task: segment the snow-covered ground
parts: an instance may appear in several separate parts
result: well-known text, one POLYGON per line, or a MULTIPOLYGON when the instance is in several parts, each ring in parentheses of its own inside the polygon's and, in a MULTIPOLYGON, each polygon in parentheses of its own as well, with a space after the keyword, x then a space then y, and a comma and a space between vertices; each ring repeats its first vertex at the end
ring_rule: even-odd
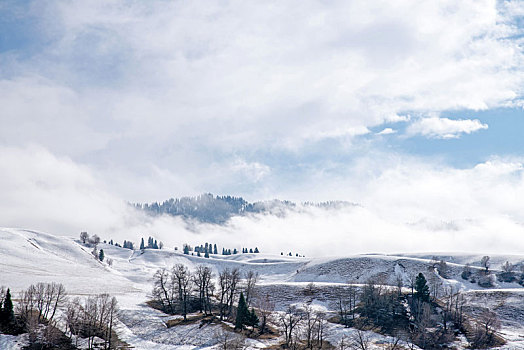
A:
MULTIPOLYGON (((152 288, 152 277, 156 270, 163 267, 169 268, 179 262, 193 269, 200 264, 209 265, 216 274, 226 268, 238 268, 244 272, 251 270, 260 273, 259 292, 270 296, 276 304, 276 309, 282 311, 292 303, 308 302, 327 309, 339 290, 354 285, 361 285, 371 279, 395 286, 398 275, 406 286, 410 277, 419 272, 431 274, 430 261, 435 257, 446 260, 450 270, 448 279, 437 278, 442 283, 464 291, 471 305, 489 307, 501 316, 503 326, 502 333, 509 342, 505 349, 524 349, 524 289, 516 283, 502 283, 488 290, 460 278, 464 263, 477 267, 482 256, 464 254, 372 255, 359 255, 343 257, 313 258, 294 257, 266 254, 242 254, 227 256, 213 256, 208 258, 186 255, 167 247, 161 250, 134 251, 102 243, 98 245, 113 262, 111 267, 94 259, 90 252, 91 248, 82 245, 74 238, 67 238, 27 230, 0 228, 0 285, 11 288, 15 299, 20 291, 37 282, 61 282, 70 295, 81 296, 105 292, 116 296, 122 311, 117 329, 120 337, 137 349, 175 349, 212 348, 216 342, 221 326, 195 324, 166 328, 165 321, 170 317, 144 305, 152 288), (304 291, 311 287, 311 281, 317 291, 314 298, 304 291)), ((18 349, 23 338, 0 335, 0 349, 18 349)), ((493 269, 497 269, 507 260, 515 264, 524 262, 524 256, 500 256, 491 257, 493 269)), ((346 334, 353 331, 331 324, 328 339, 336 343, 346 334)), ((373 334, 372 339, 378 344, 389 341, 387 337, 373 334)), ((254 341, 249 344, 253 348, 263 348, 268 343, 254 341)))

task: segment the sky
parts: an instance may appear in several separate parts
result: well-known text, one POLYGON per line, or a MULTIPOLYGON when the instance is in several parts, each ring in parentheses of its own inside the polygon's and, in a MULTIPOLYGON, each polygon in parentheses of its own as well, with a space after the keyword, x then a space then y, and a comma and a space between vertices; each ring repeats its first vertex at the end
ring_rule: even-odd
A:
POLYGON ((0 226, 22 227, 72 236, 83 230, 121 238, 153 233, 173 245, 202 236, 236 243, 241 236, 251 244, 261 244, 261 237, 271 234, 266 250, 277 251, 283 245, 311 254, 327 254, 335 240, 344 243, 337 253, 416 251, 473 251, 518 252, 524 249, 524 129, 524 1, 467 0, 463 1, 237 1, 201 2, 154 0, 35 1, 1 0, 0 11, 0 226), (276 198, 297 201, 345 200, 359 205, 350 209, 327 212, 311 210, 280 217, 236 218, 225 226, 189 225, 173 218, 149 218, 128 208, 126 202, 149 202, 207 193, 241 196, 251 201, 276 198), (315 244, 319 233, 328 237, 331 243, 315 244))

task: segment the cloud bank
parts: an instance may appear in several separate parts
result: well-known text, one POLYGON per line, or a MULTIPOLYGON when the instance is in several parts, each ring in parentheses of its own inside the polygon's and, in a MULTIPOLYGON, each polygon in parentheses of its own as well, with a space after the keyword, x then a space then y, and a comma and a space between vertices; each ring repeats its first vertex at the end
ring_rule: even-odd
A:
POLYGON ((376 172, 374 177, 364 176, 356 182, 355 177, 334 181, 324 185, 344 198, 352 198, 359 206, 325 210, 320 208, 305 207, 289 211, 286 216, 258 215, 235 217, 223 226, 185 222, 181 219, 166 216, 150 217, 136 211, 115 195, 108 184, 101 183, 88 168, 77 165, 67 158, 57 158, 47 151, 38 147, 22 148, 1 148, 0 156, 1 164, 14 164, 2 170, 0 177, 3 196, 0 206, 3 226, 31 228, 68 236, 76 236, 83 230, 98 234, 104 239, 130 240, 138 242, 141 236, 152 235, 163 241, 170 248, 186 242, 193 244, 210 241, 230 247, 253 246, 277 254, 290 251, 308 255, 345 254, 370 252, 461 251, 485 253, 502 252, 517 252, 524 249, 524 243, 520 244, 524 220, 524 205, 520 199, 524 194, 524 173, 523 160, 495 159, 468 169, 443 168, 413 159, 379 161, 381 165, 361 164, 355 169, 346 170, 364 173, 376 172))

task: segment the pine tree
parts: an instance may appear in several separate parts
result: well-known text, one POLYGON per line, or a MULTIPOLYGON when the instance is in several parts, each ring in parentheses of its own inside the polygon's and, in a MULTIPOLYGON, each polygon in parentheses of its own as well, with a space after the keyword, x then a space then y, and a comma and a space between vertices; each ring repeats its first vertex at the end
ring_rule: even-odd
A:
POLYGON ((140 250, 144 250, 145 249, 144 238, 142 237, 140 246, 140 250))
POLYGON ((254 253, 259 253, 259 251, 257 247, 256 247, 254 251, 254 253))
POLYGON ((242 293, 241 291, 237 309, 237 314, 235 324, 235 329, 241 330, 245 328, 243 327, 249 323, 250 313, 248 308, 244 297, 243 292, 242 293))
POLYGON ((98 255, 100 261, 102 262, 104 259, 105 255, 103 249, 100 249, 99 253, 99 257, 98 255))
POLYGON ((251 247, 249 250, 249 253, 253 253, 253 249, 251 247))
POLYGON ((253 308, 251 308, 251 310, 249 313, 248 321, 247 325, 253 327, 253 329, 258 326, 259 322, 259 319, 255 312, 253 308))
POLYGON ((218 245, 214 244, 214 249, 213 254, 217 255, 218 253, 217 246, 218 245))
POLYGON ((420 274, 416 277, 415 284, 415 297, 419 298, 423 301, 428 302, 429 300, 430 294, 426 279, 422 273, 418 273, 420 274))
POLYGON ((200 257, 201 256, 200 251, 201 250, 197 250, 197 256, 200 257))
POLYGON ((13 325, 15 319, 14 314, 13 305, 11 296, 10 289, 7 289, 7 290, 4 301, 3 308, 1 308, 0 316, 1 314, 0 320, 3 325, 8 326, 5 328, 9 328, 9 326, 13 325))
POLYGON ((153 245, 153 249, 158 249, 158 246, 157 241, 155 238, 153 245))
POLYGON ((225 248, 223 248, 222 253, 222 255, 226 255, 225 248))
POLYGON ((209 258, 209 253, 206 249, 204 257, 207 258, 209 258))
POLYGON ((189 255, 189 247, 186 243, 183 247, 183 253, 187 255, 189 255))
POLYGON ((237 254, 238 252, 236 248, 234 248, 233 253, 233 254, 237 254))

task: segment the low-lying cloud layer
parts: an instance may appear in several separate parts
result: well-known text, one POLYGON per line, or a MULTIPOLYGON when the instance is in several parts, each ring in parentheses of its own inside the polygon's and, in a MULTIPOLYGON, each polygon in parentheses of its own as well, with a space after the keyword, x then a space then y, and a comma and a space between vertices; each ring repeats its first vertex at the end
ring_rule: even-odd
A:
MULTIPOLYGON (((336 209, 305 207, 290 211, 285 216, 261 215, 235 217, 223 226, 195 223, 187 223, 180 219, 167 216, 151 217, 135 211, 111 191, 111 183, 101 182, 89 168, 76 164, 67 158, 58 158, 40 147, 1 148, 0 159, 1 164, 12 164, 0 173, 2 198, 0 209, 3 225, 35 229, 75 237, 83 230, 98 234, 104 239, 130 240, 138 242, 140 237, 152 235, 161 240, 169 247, 187 242, 193 244, 212 242, 231 247, 256 246, 267 252, 279 253, 292 251, 308 255, 344 254, 374 252, 462 251, 483 253, 504 252, 517 252, 524 249, 524 244, 520 238, 523 232, 524 205, 520 199, 524 194, 523 166, 521 160, 495 160, 461 170, 426 164, 415 159, 379 160, 380 164, 371 166, 376 176, 350 180, 337 180, 325 185, 329 191, 338 192, 341 197, 350 198, 359 205, 336 209)), ((371 174, 365 169, 369 164, 360 164, 357 172, 371 174)))

